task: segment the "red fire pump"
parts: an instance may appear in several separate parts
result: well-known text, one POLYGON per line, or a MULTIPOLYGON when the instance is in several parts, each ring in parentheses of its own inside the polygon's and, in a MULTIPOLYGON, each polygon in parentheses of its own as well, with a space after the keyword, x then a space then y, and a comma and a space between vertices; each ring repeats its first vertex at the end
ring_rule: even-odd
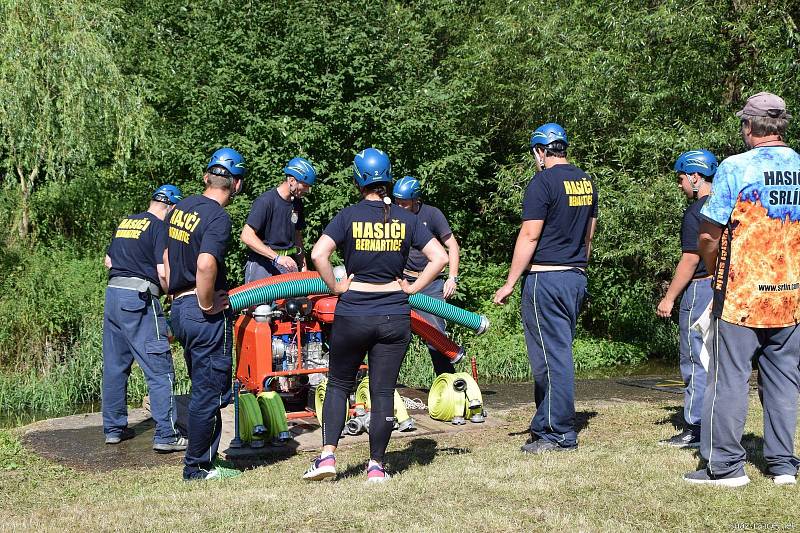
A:
MULTIPOLYGON (((243 388, 255 394, 271 390, 279 392, 287 407, 287 419, 293 419, 314 416, 314 390, 328 372, 329 352, 327 341, 334 318, 337 296, 315 294, 304 297, 282 299, 246 310, 236 321, 234 330, 237 361, 236 378, 243 388), (290 407, 300 409, 290 412, 290 407)), ((464 350, 437 329, 412 309, 411 318, 412 331, 456 363, 464 356, 464 350)), ((299 274, 286 274, 256 282, 234 289, 233 294, 259 284, 263 285, 297 278, 299 274)))

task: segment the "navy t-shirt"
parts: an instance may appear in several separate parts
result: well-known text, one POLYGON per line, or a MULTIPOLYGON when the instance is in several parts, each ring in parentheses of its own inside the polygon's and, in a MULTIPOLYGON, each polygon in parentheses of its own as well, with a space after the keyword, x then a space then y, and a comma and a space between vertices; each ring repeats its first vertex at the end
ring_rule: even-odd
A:
POLYGON ((163 264, 163 253, 166 247, 166 231, 164 222, 148 211, 125 217, 119 224, 107 252, 112 261, 112 267, 109 271, 109 277, 136 277, 146 279, 160 287, 157 265, 163 264))
MULTIPOLYGON (((435 207, 424 204, 422 204, 419 210, 416 214, 419 220, 432 234, 440 243, 444 244, 444 241, 452 235, 452 231, 445 217, 441 211, 435 207)), ((421 272, 429 262, 424 254, 419 250, 412 248, 409 253, 408 261, 405 268, 410 271, 421 272)))
POLYGON ((585 172, 570 164, 561 164, 537 173, 528 185, 523 199, 522 220, 544 220, 542 232, 531 262, 538 265, 557 265, 583 267, 587 265, 585 237, 591 219, 597 217, 597 192, 591 179, 585 172))
POLYGON ((227 289, 225 257, 231 232, 231 222, 228 214, 216 201, 201 195, 192 195, 179 202, 168 218, 168 254, 170 270, 169 293, 173 294, 196 286, 197 259, 201 253, 210 253, 217 261, 218 270, 214 290, 227 289))
MULTIPOLYGON (((285 250, 295 246, 294 238, 296 230, 304 230, 305 224, 302 201, 299 197, 292 201, 286 200, 281 197, 277 189, 271 189, 261 195, 254 201, 246 222, 255 232, 262 242, 274 250, 285 250)), ((249 255, 249 260, 257 260, 263 257, 251 251, 249 255)))
MULTIPOLYGON (((683 252, 689 252, 698 253, 698 241, 700 224, 702 219, 700 212, 708 197, 704 196, 693 203, 685 210, 682 221, 681 228, 681 247, 683 252)), ((693 277, 697 278, 709 276, 709 273, 701 257, 698 263, 693 277)))
MULTIPOLYGON (((384 205, 382 201, 363 201, 345 208, 336 215, 323 232, 333 240, 342 254, 348 275, 354 274, 353 281, 373 283, 387 283, 401 278, 411 248, 423 249, 433 237, 430 232, 412 212, 391 204, 388 222, 384 223, 384 205)), ((379 293, 362 292, 350 290, 340 295, 335 314, 343 316, 364 316, 410 314, 410 308, 407 295, 402 291, 379 293)))

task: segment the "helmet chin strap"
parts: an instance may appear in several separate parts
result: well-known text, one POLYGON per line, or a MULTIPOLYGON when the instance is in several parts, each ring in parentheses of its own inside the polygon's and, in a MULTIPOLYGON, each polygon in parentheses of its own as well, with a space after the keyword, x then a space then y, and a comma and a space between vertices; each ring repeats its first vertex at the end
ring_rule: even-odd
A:
POLYGON ((538 171, 543 171, 545 168, 544 159, 540 157, 540 156, 536 148, 534 148, 533 153, 536 162, 537 170, 538 171))
POLYGON ((698 184, 700 180, 699 178, 695 178, 691 180, 690 181, 692 185, 693 196, 693 200, 696 200, 698 196, 699 189, 699 185, 698 184))
POLYGON ((243 187, 243 183, 240 179, 239 181, 240 187, 237 189, 234 185, 234 181, 237 179, 231 175, 228 179, 230 185, 229 186, 230 192, 231 190, 230 198, 233 198, 238 195, 240 191, 243 187))

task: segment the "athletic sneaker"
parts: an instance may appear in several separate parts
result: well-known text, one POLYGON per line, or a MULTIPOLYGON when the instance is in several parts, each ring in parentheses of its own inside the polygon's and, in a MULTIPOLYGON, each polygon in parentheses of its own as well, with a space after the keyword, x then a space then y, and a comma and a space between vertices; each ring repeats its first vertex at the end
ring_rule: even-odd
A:
POLYGON ((216 480, 233 478, 241 475, 241 471, 222 467, 216 467, 209 470, 204 470, 202 469, 195 471, 188 475, 184 474, 184 481, 193 481, 216 480))
POLYGON ((331 454, 324 457, 320 456, 313 459, 310 466, 303 475, 303 479, 315 481, 319 481, 336 477, 336 464, 334 455, 331 454))
POLYGON ((796 477, 792 475, 786 474, 781 475, 773 476, 773 482, 777 485, 796 485, 796 477))
POLYGON ((182 451, 186 449, 188 444, 188 439, 181 436, 170 442, 164 443, 153 443, 153 450, 159 453, 168 453, 178 451, 182 451))
POLYGON ((732 474, 725 476, 714 476, 710 474, 707 469, 702 469, 684 474, 683 479, 689 483, 713 485, 727 487, 740 487, 747 484, 751 481, 742 469, 740 474, 732 474))
POLYGON ((658 444, 679 448, 700 448, 700 433, 689 429, 687 429, 682 432, 668 439, 660 440, 658 444))
POLYGON ((105 437, 105 444, 109 444, 113 445, 118 444, 122 441, 132 439, 135 435, 135 431, 131 428, 125 427, 120 433, 106 434, 105 437))
POLYGON ((381 483, 389 481, 391 477, 387 472, 386 474, 384 467, 378 463, 374 463, 367 468, 367 483, 381 483))
POLYGON ((521 450, 526 453, 533 454, 538 454, 552 452, 571 451, 577 449, 577 446, 571 447, 563 447, 549 440, 540 438, 531 442, 527 442, 525 445, 521 446, 521 450))

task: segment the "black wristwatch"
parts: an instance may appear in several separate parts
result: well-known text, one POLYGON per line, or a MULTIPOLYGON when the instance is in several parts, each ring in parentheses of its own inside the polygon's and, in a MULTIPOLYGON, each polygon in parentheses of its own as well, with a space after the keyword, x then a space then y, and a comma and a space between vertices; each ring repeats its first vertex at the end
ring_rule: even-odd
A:
POLYGON ((459 277, 457 276, 450 276, 449 279, 452 279, 457 285, 459 282, 459 277))

